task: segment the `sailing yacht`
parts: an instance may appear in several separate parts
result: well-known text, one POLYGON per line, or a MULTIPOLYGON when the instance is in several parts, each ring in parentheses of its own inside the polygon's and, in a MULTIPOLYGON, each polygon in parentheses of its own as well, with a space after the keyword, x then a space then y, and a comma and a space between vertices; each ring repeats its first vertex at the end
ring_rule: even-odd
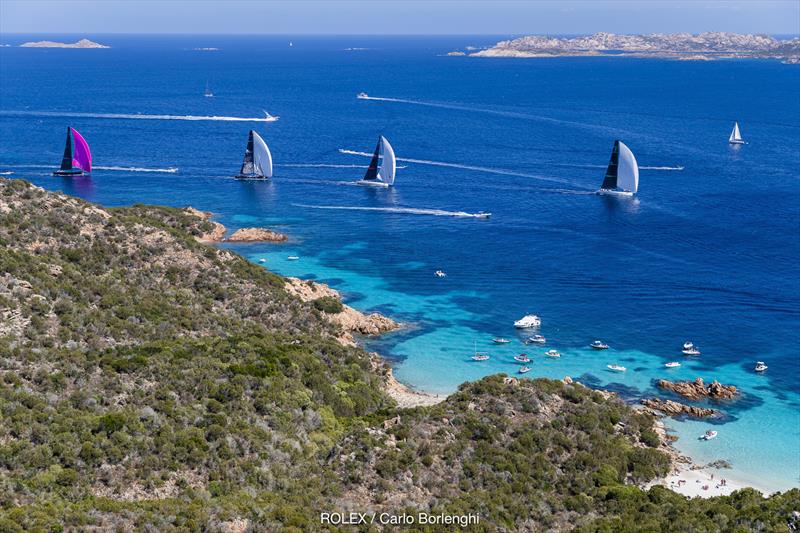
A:
POLYGON ((735 122, 733 129, 729 137, 729 144, 745 144, 745 141, 742 139, 739 127, 738 122, 735 122))
POLYGON ((244 180, 249 179, 266 179, 271 178, 273 169, 272 158, 270 151, 263 139, 252 129, 249 133, 248 141, 242 165, 239 173, 235 178, 244 180))
POLYGON ((392 186, 395 180, 396 164, 396 159, 394 151, 387 139, 382 134, 379 138, 367 171, 363 179, 357 182, 360 185, 383 187, 388 187, 392 186))
POLYGON ((214 94, 210 89, 208 82, 206 82, 206 84, 204 92, 204 96, 207 97, 212 97, 215 95, 214 94))
POLYGON ((52 174, 59 176, 78 176, 90 174, 92 169, 92 156, 88 144, 79 132, 72 127, 68 127, 64 152, 60 168, 52 174))
POLYGON ((603 182, 599 191, 600 194, 610 194, 630 196, 634 195, 638 191, 639 173, 639 168, 636 160, 632 152, 623 142, 616 140, 614 144, 611 156, 603 182))

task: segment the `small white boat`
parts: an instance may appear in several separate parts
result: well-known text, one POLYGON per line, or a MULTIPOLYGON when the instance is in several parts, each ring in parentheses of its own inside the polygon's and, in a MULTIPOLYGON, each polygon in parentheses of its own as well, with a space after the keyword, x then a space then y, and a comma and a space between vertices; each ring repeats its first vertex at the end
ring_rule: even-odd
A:
POLYGON ((368 94, 364 92, 361 92, 357 94, 357 98, 360 99, 367 99, 369 98, 368 94))
POLYGON ((604 350, 609 348, 609 346, 601 341, 602 340, 596 340, 591 343, 590 347, 596 350, 604 350))
POLYGON ((745 142, 742 138, 739 127, 738 122, 735 122, 733 129, 729 137, 729 144, 745 144, 745 142))
POLYGON ((435 276, 439 278, 443 278, 447 276, 447 275, 444 271, 440 270, 436 270, 434 273, 435 276))
POLYGON ((531 369, 527 366, 523 366, 519 368, 518 373, 523 374, 529 372, 531 369))
POLYGON ((300 258, 299 256, 293 255, 287 257, 287 260, 294 261, 299 260, 300 258))
POLYGON ((701 354, 700 350, 695 346, 692 347, 687 349, 686 348, 682 350, 682 354, 689 356, 697 356, 701 354))
POLYGON ((515 361, 517 361, 523 363, 528 363, 531 361, 529 357, 525 354, 520 354, 515 356, 514 357, 515 361))
POLYGON ((490 356, 484 353, 480 353, 477 352, 472 356, 472 360, 477 361, 485 361, 490 359, 490 356))
POLYGON ((551 349, 544 353, 545 357, 557 358, 561 357, 561 354, 557 351, 553 349, 551 349))
POLYGON ((754 372, 762 372, 767 371, 768 367, 764 362, 760 361, 758 361, 755 366, 754 370, 756 371, 754 372))
POLYGON ((490 218, 492 213, 488 212, 480 211, 472 216, 476 217, 474 218, 486 219, 490 218))
POLYGON ((606 367, 610 370, 617 372, 624 372, 627 370, 626 367, 619 365, 614 364, 610 364, 606 367))
POLYGON ((536 334, 525 339, 524 343, 527 344, 545 344, 546 342, 546 338, 540 334, 536 334))
POLYGON ((531 314, 525 316, 518 320, 514 322, 514 326, 519 329, 525 329, 537 327, 541 325, 541 319, 536 315, 531 314))
POLYGON ((664 365, 664 366, 668 368, 676 368, 681 366, 681 363, 679 362, 669 362, 664 365))
POLYGON ((694 347, 694 345, 692 341, 685 341, 683 345, 683 350, 695 348, 694 347))
POLYGON ((511 340, 504 338, 500 337, 496 337, 492 339, 492 342, 496 344, 507 344, 511 342, 511 340))
POLYGON ((266 259, 265 258, 261 258, 260 260, 259 258, 259 263, 266 263, 266 259))
POLYGON ((208 82, 206 82, 206 84, 204 92, 204 96, 207 97, 214 97, 214 94, 210 89, 208 82))
POLYGON ((718 434, 717 431, 711 430, 704 432, 704 434, 700 437, 700 440, 705 440, 707 441, 716 438, 718 434))

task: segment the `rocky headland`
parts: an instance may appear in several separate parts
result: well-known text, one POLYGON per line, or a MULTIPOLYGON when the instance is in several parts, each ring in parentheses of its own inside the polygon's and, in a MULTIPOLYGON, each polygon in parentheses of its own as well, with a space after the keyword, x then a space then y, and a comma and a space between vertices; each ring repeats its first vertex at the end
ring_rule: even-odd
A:
POLYGON ((800 56, 800 38, 789 40, 780 40, 768 35, 741 34, 726 32, 707 32, 694 35, 689 33, 633 35, 621 35, 602 32, 587 36, 560 38, 543 35, 534 35, 499 42, 492 47, 469 54, 476 57, 510 57, 523 58, 573 56, 620 56, 691 60, 703 60, 729 58, 763 58, 780 59, 788 63, 796 62, 800 56))
POLYGON ((196 233, 195 238, 200 242, 208 243, 231 242, 247 243, 248 242, 285 242, 289 239, 287 235, 265 228, 243 228, 236 230, 233 234, 226 238, 227 228, 221 223, 211 220, 213 213, 201 211, 190 206, 183 209, 184 214, 197 219, 202 223, 202 228, 196 233))
POLYGON ((109 46, 94 42, 87 39, 82 39, 74 43, 66 43, 50 41, 39 41, 27 42, 20 45, 20 47, 33 48, 59 48, 82 49, 105 49, 110 48, 109 46))

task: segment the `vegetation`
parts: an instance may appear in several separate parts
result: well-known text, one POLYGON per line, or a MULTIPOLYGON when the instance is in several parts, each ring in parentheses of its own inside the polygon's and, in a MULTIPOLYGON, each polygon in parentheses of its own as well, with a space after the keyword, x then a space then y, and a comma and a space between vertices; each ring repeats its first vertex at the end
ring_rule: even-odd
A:
POLYGON ((205 222, 181 210, 144 206, 106 210, 73 198, 42 191, 22 181, 0 181, 0 531, 82 531, 88 529, 162 531, 317 531, 320 511, 425 511, 481 514, 481 530, 686 531, 786 531, 793 511, 800 510, 800 490, 765 499, 750 491, 693 502, 659 486, 644 492, 636 486, 664 473, 669 464, 652 430, 652 418, 596 391, 548 380, 511 380, 498 375, 465 385, 439 406, 399 411, 382 390, 382 375, 364 351, 337 343, 340 332, 317 311, 334 312, 327 302, 303 303, 284 292, 282 279, 234 254, 200 244, 193 238, 206 231, 205 222))
POLYGON ((343 305, 340 300, 332 296, 324 296, 312 301, 314 307, 320 311, 332 314, 337 314, 343 312, 343 305))

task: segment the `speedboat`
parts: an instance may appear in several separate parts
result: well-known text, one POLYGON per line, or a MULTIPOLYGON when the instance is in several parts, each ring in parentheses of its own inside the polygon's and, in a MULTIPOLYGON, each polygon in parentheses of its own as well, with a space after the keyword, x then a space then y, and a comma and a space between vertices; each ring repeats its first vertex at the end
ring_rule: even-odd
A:
POLYGON ((695 346, 690 347, 692 348, 686 348, 682 350, 682 354, 689 356, 696 356, 701 354, 700 350, 695 346))
POLYGON ((610 370, 617 372, 624 372, 626 371, 626 367, 619 365, 614 364, 610 364, 606 367, 610 370))
POLYGON ((447 276, 447 275, 444 271, 440 270, 436 270, 434 273, 435 276, 439 278, 443 278, 447 276))
POLYGON ((676 368, 681 366, 681 363, 679 362, 669 362, 664 365, 664 366, 668 368, 676 368))
POLYGON ((547 357, 557 358, 561 357, 561 354, 557 351, 553 349, 551 349, 543 354, 547 357))
POLYGON ((683 345, 683 349, 685 350, 694 348, 694 346, 693 342, 689 341, 685 341, 683 345))
POLYGON ((528 363, 531 361, 529 357, 525 354, 520 354, 515 356, 514 355, 514 359, 519 362, 524 363, 528 363))
POLYGON ((700 440, 705 440, 707 441, 717 437, 718 434, 717 431, 711 430, 707 430, 700 438, 700 440))
POLYGON ((357 94, 357 98, 360 99, 367 99, 369 98, 368 94, 364 92, 361 92, 357 94))
POLYGON ((540 326, 541 322, 540 318, 536 315, 530 314, 532 315, 527 315, 518 320, 514 322, 514 326, 519 329, 526 329, 540 326))
POLYGON ((596 340, 591 343, 590 347, 596 350, 604 350, 609 348, 609 346, 601 341, 602 340, 596 340))
POLYGON ((511 340, 504 338, 500 337, 496 337, 492 339, 492 342, 496 344, 507 344, 511 342, 511 340))
POLYGON ((762 372, 768 369, 768 367, 764 362, 760 361, 758 361, 755 366, 754 370, 757 372, 762 372))
POLYGON ((265 258, 261 258, 260 260, 259 258, 259 263, 266 263, 266 259, 265 258))
POLYGON ((529 372, 531 369, 527 366, 523 366, 519 368, 518 373, 523 374, 529 372))
POLYGON ((477 352, 470 358, 475 361, 485 361, 490 359, 490 355, 483 353, 477 352))
POLYGON ((546 342, 546 338, 540 334, 536 334, 525 339, 524 343, 527 344, 533 344, 531 343, 540 344, 545 344, 546 342))
POLYGON ((298 257, 300 256, 293 255, 287 257, 287 260, 294 261, 301 259, 298 257))
POLYGON ((480 211, 473 216, 476 218, 487 219, 491 217, 491 213, 489 212, 480 211))

